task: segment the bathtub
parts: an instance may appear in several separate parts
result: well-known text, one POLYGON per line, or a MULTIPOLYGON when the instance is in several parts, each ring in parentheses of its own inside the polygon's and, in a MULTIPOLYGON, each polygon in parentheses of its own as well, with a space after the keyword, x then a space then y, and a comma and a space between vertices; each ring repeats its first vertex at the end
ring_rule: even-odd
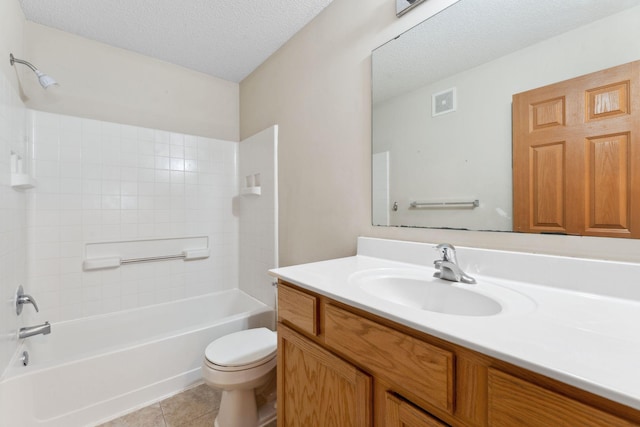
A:
POLYGON ((239 290, 229 290, 203 296, 111 314, 52 324, 51 335, 31 337, 25 340, 18 354, 25 350, 29 351, 31 361, 26 368, 18 359, 12 363, 0 385, 0 426, 70 427, 95 425, 159 400, 198 383, 201 379, 200 368, 206 346, 215 339, 229 333, 252 327, 274 327, 274 313, 272 309, 239 290))

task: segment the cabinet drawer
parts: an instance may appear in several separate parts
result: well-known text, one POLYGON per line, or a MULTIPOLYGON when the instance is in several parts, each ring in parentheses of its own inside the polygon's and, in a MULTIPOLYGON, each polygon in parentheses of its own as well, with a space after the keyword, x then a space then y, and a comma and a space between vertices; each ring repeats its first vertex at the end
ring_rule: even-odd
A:
POLYGON ((636 425, 627 421, 531 383, 489 367, 488 376, 488 389, 489 393, 488 404, 488 412, 489 426, 519 426, 536 427, 563 426, 600 427, 627 426, 636 425))
POLYGON ((395 330, 331 305, 325 307, 325 325, 324 332, 326 345, 346 355, 366 370, 402 388, 397 390, 408 397, 412 395, 418 399, 453 414, 453 400, 454 386, 453 365, 454 357, 452 353, 395 330))
POLYGON ((278 320, 287 322, 299 330, 314 335, 318 335, 318 321, 317 313, 318 301, 316 297, 294 289, 281 283, 278 288, 278 320))
POLYGON ((392 394, 387 392, 385 409, 386 413, 385 427, 448 427, 446 424, 392 394))

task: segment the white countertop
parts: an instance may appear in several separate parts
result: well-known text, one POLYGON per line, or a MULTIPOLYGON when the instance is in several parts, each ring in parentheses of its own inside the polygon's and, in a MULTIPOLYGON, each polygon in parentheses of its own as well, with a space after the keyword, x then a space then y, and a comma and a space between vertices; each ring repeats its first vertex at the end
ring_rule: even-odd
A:
POLYGON ((272 275, 299 286, 415 329, 556 379, 640 410, 640 301, 636 300, 522 282, 483 275, 471 270, 466 271, 477 279, 478 285, 452 284, 480 293, 487 293, 498 300, 505 309, 500 314, 491 316, 464 316, 445 314, 411 308, 381 299, 364 291, 351 279, 354 274, 377 269, 410 269, 430 277, 436 271, 428 266, 390 260, 361 254, 351 257, 275 269, 270 271, 272 275), (512 305, 509 300, 514 293, 520 294, 517 304, 512 305))

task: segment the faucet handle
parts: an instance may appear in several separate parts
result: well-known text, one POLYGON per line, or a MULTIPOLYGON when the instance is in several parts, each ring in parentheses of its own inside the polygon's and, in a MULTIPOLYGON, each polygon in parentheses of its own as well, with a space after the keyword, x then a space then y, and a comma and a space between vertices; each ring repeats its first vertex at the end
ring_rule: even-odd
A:
POLYGON ((32 304, 37 312, 39 311, 37 304, 35 300, 32 296, 25 294, 24 293, 22 285, 21 284, 18 288, 16 295, 16 314, 20 316, 24 304, 32 304))
POLYGON ((436 248, 442 260, 443 261, 447 261, 457 263, 455 248, 453 245, 446 243, 442 243, 438 245, 437 244, 436 248))

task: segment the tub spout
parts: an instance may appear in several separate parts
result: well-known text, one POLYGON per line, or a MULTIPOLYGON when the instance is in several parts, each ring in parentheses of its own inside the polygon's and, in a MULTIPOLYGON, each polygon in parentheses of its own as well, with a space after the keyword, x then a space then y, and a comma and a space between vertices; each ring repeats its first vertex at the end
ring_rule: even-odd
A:
POLYGON ((30 327, 24 327, 19 330, 18 334, 18 338, 21 339, 27 338, 36 335, 41 334, 46 335, 51 332, 51 324, 47 321, 43 324, 30 327))

